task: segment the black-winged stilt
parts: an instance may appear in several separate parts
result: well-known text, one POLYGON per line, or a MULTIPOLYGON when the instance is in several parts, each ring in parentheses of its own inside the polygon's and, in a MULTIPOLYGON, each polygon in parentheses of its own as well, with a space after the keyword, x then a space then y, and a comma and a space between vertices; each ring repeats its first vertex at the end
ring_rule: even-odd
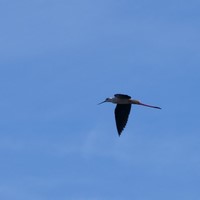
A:
POLYGON ((148 105, 149 104, 144 104, 137 100, 131 99, 131 97, 127 95, 123 94, 115 94, 114 97, 108 98, 107 98, 102 102, 98 104, 101 104, 106 102, 110 102, 118 105, 116 106, 115 111, 115 117, 116 125, 119 136, 120 136, 122 132, 125 127, 128 120, 129 115, 131 108, 131 104, 141 105, 144 106, 158 109, 162 109, 160 107, 148 105))

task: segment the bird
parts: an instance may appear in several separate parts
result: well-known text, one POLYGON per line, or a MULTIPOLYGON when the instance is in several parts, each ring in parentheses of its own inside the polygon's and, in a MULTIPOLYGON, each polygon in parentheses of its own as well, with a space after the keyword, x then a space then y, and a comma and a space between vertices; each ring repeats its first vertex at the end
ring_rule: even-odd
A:
POLYGON ((106 102, 110 102, 116 104, 117 104, 115 110, 115 119, 117 131, 119 136, 120 136, 126 125, 128 120, 129 115, 131 110, 131 106, 132 104, 144 106, 152 108, 161 109, 161 108, 157 106, 153 106, 151 105, 145 104, 139 101, 140 100, 131 99, 131 96, 124 94, 115 94, 114 97, 110 97, 105 99, 104 101, 99 103, 98 105, 99 105, 106 102))

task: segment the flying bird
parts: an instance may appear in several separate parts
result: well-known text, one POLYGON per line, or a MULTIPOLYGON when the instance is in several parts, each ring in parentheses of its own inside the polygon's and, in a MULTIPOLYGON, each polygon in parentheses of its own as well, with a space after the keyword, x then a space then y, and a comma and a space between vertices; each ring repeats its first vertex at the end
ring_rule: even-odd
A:
POLYGON ((119 137, 120 136, 127 123, 129 115, 131 109, 131 105, 134 104, 148 107, 152 108, 161 109, 160 107, 150 105, 142 103, 141 102, 137 100, 131 99, 131 96, 124 94, 115 94, 114 97, 108 98, 107 98, 102 102, 97 105, 107 102, 110 102, 118 105, 116 106, 115 111, 115 117, 116 125, 118 133, 119 137))

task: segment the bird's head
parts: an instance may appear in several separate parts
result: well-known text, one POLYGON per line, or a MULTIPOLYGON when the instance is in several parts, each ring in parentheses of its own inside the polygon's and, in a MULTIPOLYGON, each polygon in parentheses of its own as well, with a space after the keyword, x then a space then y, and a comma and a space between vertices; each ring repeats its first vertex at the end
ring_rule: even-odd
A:
POLYGON ((104 101, 99 103, 98 105, 99 105, 106 102, 112 102, 112 98, 106 98, 104 101))

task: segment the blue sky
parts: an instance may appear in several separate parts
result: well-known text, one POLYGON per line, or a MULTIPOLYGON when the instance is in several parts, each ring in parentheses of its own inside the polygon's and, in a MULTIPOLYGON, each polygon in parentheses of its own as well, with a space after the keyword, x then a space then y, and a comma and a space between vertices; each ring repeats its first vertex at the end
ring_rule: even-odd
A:
POLYGON ((1 0, 0 5, 0 91, 1 95, 0 102, 0 199, 9 200, 51 200, 55 199, 64 200, 121 200, 125 199, 146 200, 155 200, 198 199, 200 195, 200 149, 199 106, 200 98, 199 91, 200 81, 199 77, 200 71, 200 24, 199 1, 180 1, 176 0, 162 1, 130 0, 124 1, 104 0, 100 1, 60 0, 10 1, 1 0), (116 93, 125 93, 145 103, 161 106, 163 110, 157 110, 133 106, 128 123, 120 138, 117 134, 113 113, 115 106, 111 104, 96 104, 116 93))

